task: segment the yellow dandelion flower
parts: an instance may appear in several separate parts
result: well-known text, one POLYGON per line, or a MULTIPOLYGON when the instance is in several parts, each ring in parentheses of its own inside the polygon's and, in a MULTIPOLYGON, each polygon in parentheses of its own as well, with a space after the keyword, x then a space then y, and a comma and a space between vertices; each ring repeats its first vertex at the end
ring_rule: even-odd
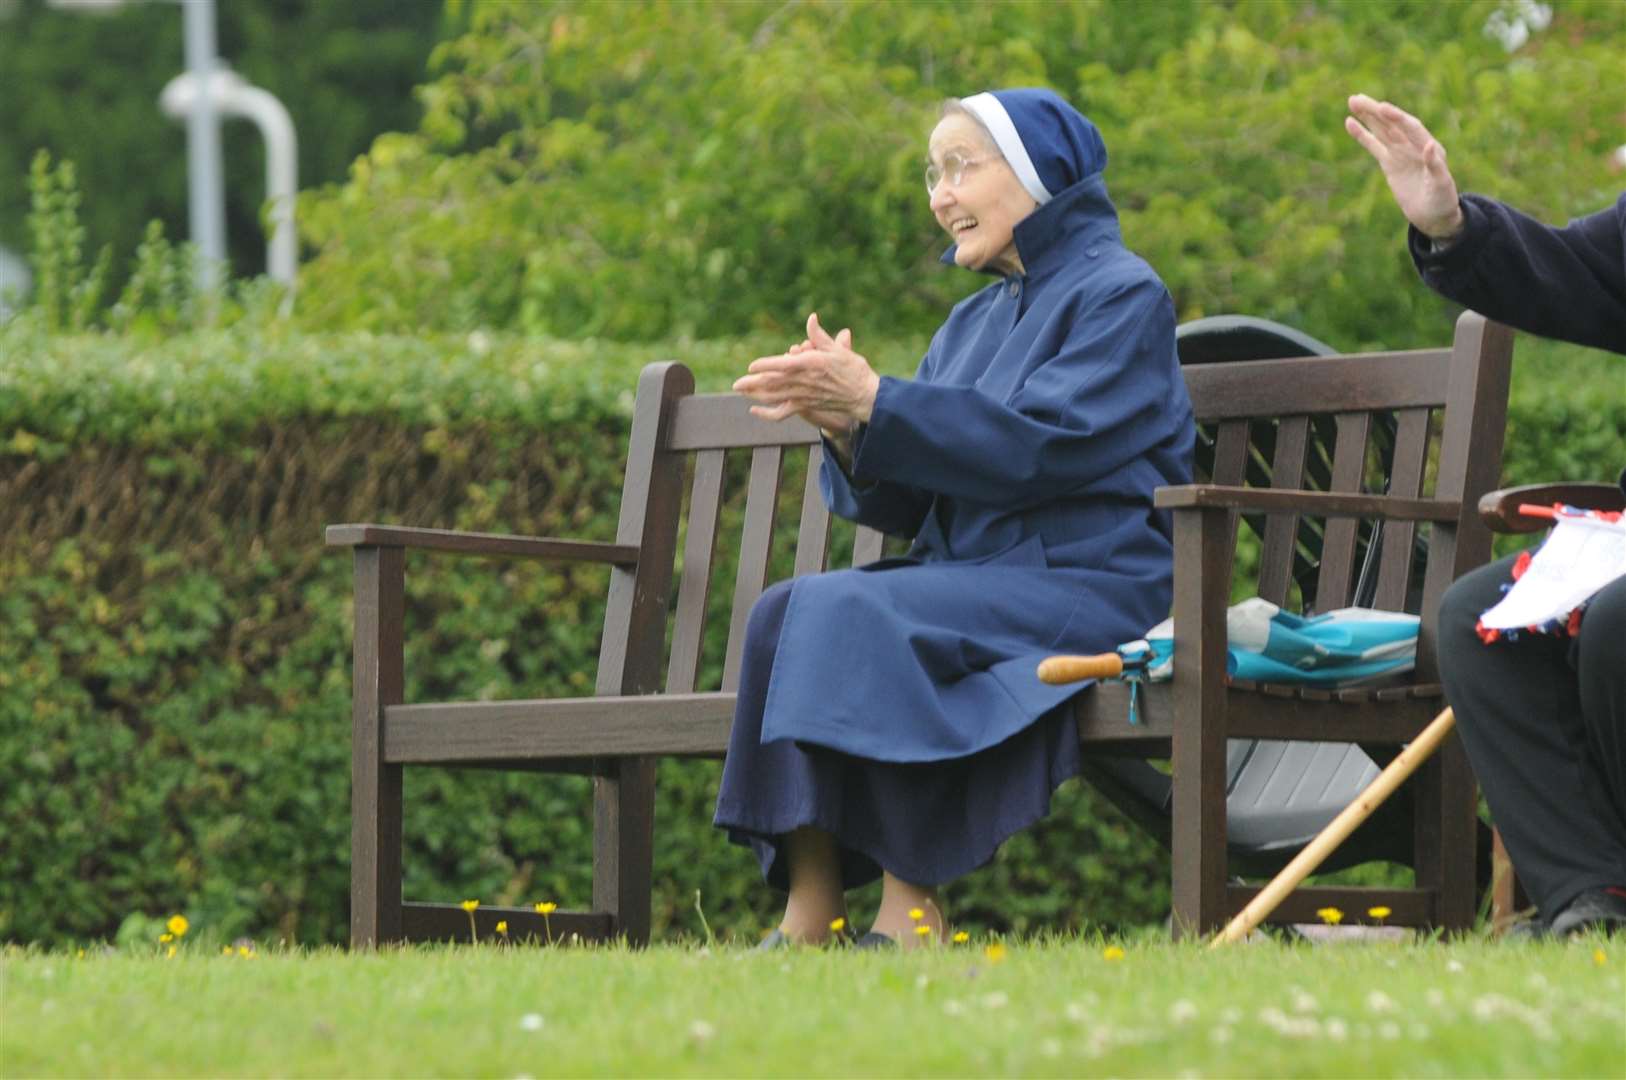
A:
POLYGON ((1607 956, 1605 952, 1602 948, 1597 948, 1593 954, 1593 960, 1596 965, 1601 966, 1605 965, 1607 961, 1607 956))
POLYGON ((992 964, 996 964, 1004 961, 1007 954, 1006 946, 1000 942, 992 942, 986 946, 984 951, 986 959, 992 964))
POLYGON ((952 938, 953 942, 957 944, 966 944, 969 940, 969 933, 965 931, 959 931, 954 934, 952 938))
POLYGON ((1110 945, 1103 950, 1103 957, 1106 961, 1113 962, 1120 961, 1124 959, 1126 955, 1125 950, 1117 945, 1110 945))
POLYGON ((1367 913, 1369 917, 1380 921, 1384 920, 1392 914, 1391 908, 1382 905, 1369 908, 1367 913))
POLYGON ((466 899, 461 902, 461 908, 465 911, 471 913, 478 909, 481 902, 477 899, 466 899))
POLYGON ((77 958, 82 959, 86 956, 86 952, 83 948, 77 949, 77 958))
POLYGON ((174 935, 168 932, 160 934, 159 939, 160 943, 168 943, 174 941, 174 935))
POLYGON ((839 933, 845 929, 846 921, 844 917, 838 917, 830 921, 829 928, 832 932, 839 933))
POLYGON ((1335 926, 1341 923, 1343 916, 1343 912, 1339 909, 1335 907, 1326 907, 1317 910, 1316 914, 1326 924, 1335 926))
POLYGON ((166 954, 166 958, 173 958, 177 952, 176 946, 170 945, 166 954))
POLYGON ((245 945, 239 945, 237 948, 237 955, 245 958, 253 956, 253 950, 245 945))
POLYGON ((177 939, 184 936, 189 929, 189 922, 184 915, 177 914, 169 918, 166 925, 169 932, 177 939))
POLYGON ((500 920, 496 925, 495 929, 497 933, 505 935, 508 933, 508 924, 506 920, 500 920))
POLYGON ((924 918, 925 914, 922 908, 915 907, 908 910, 908 914, 911 920, 918 922, 924 918))
POLYGON ((553 902, 538 902, 533 906, 536 912, 545 916, 549 915, 556 910, 558 905, 553 902))
POLYGON ((921 924, 915 927, 915 933, 923 938, 931 934, 933 929, 928 925, 921 924))
POLYGON ((233 955, 233 950, 232 946, 228 944, 229 945, 223 945, 222 950, 222 955, 227 956, 233 955))

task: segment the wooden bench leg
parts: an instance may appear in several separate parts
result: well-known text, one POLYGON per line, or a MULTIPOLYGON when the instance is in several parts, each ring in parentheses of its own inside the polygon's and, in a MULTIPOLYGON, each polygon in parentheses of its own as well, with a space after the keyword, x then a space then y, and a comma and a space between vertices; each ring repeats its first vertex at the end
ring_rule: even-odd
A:
POLYGON ((655 761, 650 758, 631 758, 610 764, 594 781, 595 811, 593 885, 595 910, 611 913, 613 930, 635 946, 648 945, 651 932, 652 864, 655 761))
POLYGON ((1173 736, 1172 877, 1174 935, 1176 939, 1220 930, 1228 918, 1226 816, 1226 607, 1230 578, 1230 523, 1225 509, 1175 514, 1175 563, 1174 634, 1176 655, 1181 656, 1173 677, 1174 732, 1173 736))
POLYGON ((1433 926, 1455 933, 1471 930, 1476 913, 1477 816, 1475 783, 1460 740, 1455 732, 1444 741, 1436 755, 1420 768, 1415 778, 1414 849, 1417 887, 1434 891, 1433 926))
POLYGON ((403 700, 404 552, 399 548, 357 548, 354 553, 355 621, 353 688, 351 925, 351 948, 367 948, 402 938, 402 767, 384 763, 382 720, 384 709, 403 700))
POLYGON ((1477 787, 1460 737, 1453 732, 1439 748, 1441 778, 1440 925, 1448 931, 1466 932, 1472 929, 1477 912, 1477 787))

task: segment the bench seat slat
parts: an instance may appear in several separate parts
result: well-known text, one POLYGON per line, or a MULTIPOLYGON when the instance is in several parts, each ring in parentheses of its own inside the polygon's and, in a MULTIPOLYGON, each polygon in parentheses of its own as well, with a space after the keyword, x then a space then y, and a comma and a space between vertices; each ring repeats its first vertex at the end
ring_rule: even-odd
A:
POLYGON ((726 751, 735 698, 732 692, 402 705, 385 710, 383 758, 389 764, 478 763, 499 759, 517 761, 562 758, 621 757, 656 754, 719 755, 726 751))
MULTIPOLYGON (((1379 702, 1371 690, 1347 693, 1364 695, 1331 713, 1321 701, 1307 700, 1290 688, 1283 696, 1270 696, 1262 685, 1259 690, 1226 690, 1229 737, 1338 742, 1408 743, 1432 720, 1441 703, 1431 697, 1379 702)), ((1166 750, 1173 733, 1173 694, 1168 683, 1142 687, 1137 708, 1140 724, 1128 723, 1128 693, 1125 683, 1102 682, 1075 697, 1073 707, 1081 741, 1088 748, 1126 743, 1150 747, 1162 744, 1166 750)))

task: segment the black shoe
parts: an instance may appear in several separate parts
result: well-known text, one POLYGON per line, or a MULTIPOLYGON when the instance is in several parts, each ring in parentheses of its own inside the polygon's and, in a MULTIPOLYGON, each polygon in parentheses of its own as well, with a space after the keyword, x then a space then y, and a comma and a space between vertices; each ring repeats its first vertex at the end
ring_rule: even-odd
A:
POLYGON ((1626 888, 1615 886, 1589 888, 1577 896, 1553 918, 1550 929, 1554 937, 1568 937, 1596 929, 1609 934, 1626 932, 1626 888))
POLYGON ((1545 940, 1551 936, 1551 930, 1545 922, 1538 918, 1532 917, 1515 922, 1509 926, 1505 932, 1505 937, 1511 941, 1538 941, 1545 940))
POLYGON ((788 949, 795 943, 784 934, 782 930, 776 928, 755 947, 755 951, 767 952, 788 949))
POLYGON ((881 950, 894 948, 898 946, 898 942, 888 934, 872 931, 860 936, 854 944, 854 948, 864 950, 881 950))

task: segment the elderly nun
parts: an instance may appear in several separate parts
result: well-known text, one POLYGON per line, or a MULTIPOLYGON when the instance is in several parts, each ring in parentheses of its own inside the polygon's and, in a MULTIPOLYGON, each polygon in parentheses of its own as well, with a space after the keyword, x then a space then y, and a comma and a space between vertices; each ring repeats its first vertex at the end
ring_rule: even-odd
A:
POLYGON ((1035 665, 1050 652, 1098 652, 1137 637, 1167 614, 1171 598, 1171 523, 1152 503, 1155 487, 1189 482, 1194 418, 1177 362, 1172 298, 1152 268, 1125 247, 1103 177, 1108 155, 1096 126, 1050 90, 1015 88, 948 101, 930 137, 925 181, 936 220, 954 242, 942 260, 995 279, 952 309, 911 380, 878 376, 854 347, 850 330, 831 335, 811 314, 806 339, 781 356, 758 358, 734 385, 764 418, 804 417, 824 432, 823 495, 833 513, 914 541, 905 557, 783 582, 765 592, 751 613, 735 718, 714 823, 754 849, 767 882, 789 892, 785 916, 761 947, 824 941, 845 920, 845 890, 883 877, 883 901, 863 945, 920 944, 945 930, 937 888, 987 862, 1003 840, 1046 814, 1053 789, 1077 772, 1080 748, 1066 699, 1079 689, 1040 684, 1035 665))

